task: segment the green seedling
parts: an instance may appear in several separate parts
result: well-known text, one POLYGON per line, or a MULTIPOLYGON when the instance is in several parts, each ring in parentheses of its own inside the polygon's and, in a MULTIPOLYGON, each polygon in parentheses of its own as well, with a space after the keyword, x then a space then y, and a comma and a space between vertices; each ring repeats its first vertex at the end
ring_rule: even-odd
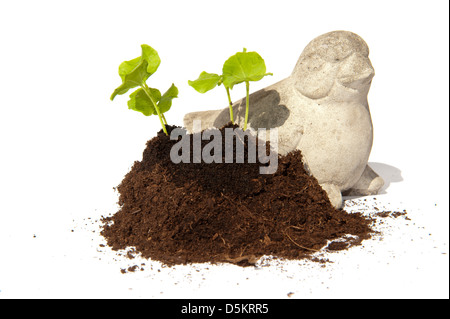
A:
POLYGON ((243 130, 245 131, 247 127, 249 108, 249 81, 258 81, 268 75, 274 75, 271 73, 266 73, 266 66, 264 61, 260 55, 256 52, 249 52, 244 48, 243 52, 238 52, 232 56, 224 63, 222 71, 223 75, 223 83, 225 87, 230 87, 231 89, 237 84, 245 82, 246 86, 246 110, 244 126, 243 130))
POLYGON ((159 117, 164 133, 168 135, 166 128, 167 122, 164 113, 171 108, 173 98, 178 98, 178 89, 174 84, 162 95, 158 89, 148 87, 146 82, 149 77, 156 72, 161 62, 160 58, 156 50, 145 44, 141 45, 142 51, 142 55, 134 59, 121 63, 119 67, 119 74, 122 80, 122 84, 115 89, 110 99, 113 100, 115 96, 124 94, 133 88, 140 87, 129 95, 130 99, 127 104, 129 109, 140 112, 146 116, 155 115, 159 117))
POLYGON ((234 124, 232 104, 230 96, 230 90, 233 89, 234 85, 245 82, 246 84, 246 110, 244 126, 244 132, 247 128, 249 108, 249 81, 258 81, 267 75, 274 75, 271 73, 266 73, 266 68, 265 63, 261 56, 256 52, 249 52, 244 48, 243 52, 239 52, 229 58, 224 64, 222 70, 222 75, 204 72, 202 72, 197 80, 188 82, 191 86, 199 92, 204 93, 214 88, 223 84, 227 92, 230 111, 230 119, 234 124))

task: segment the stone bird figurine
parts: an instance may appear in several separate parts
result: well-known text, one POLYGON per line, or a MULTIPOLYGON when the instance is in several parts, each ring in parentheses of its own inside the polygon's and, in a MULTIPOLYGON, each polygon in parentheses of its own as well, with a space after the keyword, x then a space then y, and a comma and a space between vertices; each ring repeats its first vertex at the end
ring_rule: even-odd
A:
MULTIPOLYGON (((343 204, 342 195, 376 195, 385 182, 368 165, 373 139, 373 127, 367 97, 374 74, 374 70, 368 57, 369 49, 364 40, 356 34, 346 31, 333 31, 317 37, 308 44, 302 53, 291 75, 287 78, 250 95, 250 105, 248 126, 256 130, 260 128, 278 128, 278 151, 281 156, 298 149, 302 152, 305 167, 309 173, 315 177, 326 192, 333 206, 339 209, 343 204)), ((215 127, 219 128, 229 122, 229 107, 220 110, 189 113, 184 116, 184 126, 192 133, 194 120, 201 120, 201 129, 215 127)), ((245 97, 233 104, 236 125, 243 126, 245 113, 245 97)))

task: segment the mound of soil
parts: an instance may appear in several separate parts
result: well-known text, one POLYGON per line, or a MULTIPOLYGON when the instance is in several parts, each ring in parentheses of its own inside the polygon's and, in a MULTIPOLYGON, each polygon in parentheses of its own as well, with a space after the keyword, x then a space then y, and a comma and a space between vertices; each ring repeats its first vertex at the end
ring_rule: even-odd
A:
MULTIPOLYGON (((351 214, 334 208, 315 178, 308 175, 303 166, 301 153, 297 151, 278 157, 278 169, 275 174, 263 175, 259 173, 260 163, 218 163, 173 163, 170 158, 170 150, 177 140, 171 140, 161 130, 156 137, 147 142, 142 161, 137 161, 118 187, 120 208, 113 216, 104 218, 102 234, 113 251, 132 247, 144 257, 170 264, 202 262, 230 262, 245 266, 254 263, 263 255, 292 259, 304 258, 326 246, 329 241, 345 237, 351 238, 351 244, 357 244, 371 236, 370 221, 357 213, 351 214)), ((330 250, 347 249, 349 241, 338 241, 330 245, 330 250)), ((220 130, 223 138, 225 128, 235 128, 230 124, 220 130)), ((250 142, 245 140, 245 148, 251 146, 250 142)), ((169 134, 175 127, 167 127, 169 134)), ((203 148, 210 141, 202 141, 203 148)))

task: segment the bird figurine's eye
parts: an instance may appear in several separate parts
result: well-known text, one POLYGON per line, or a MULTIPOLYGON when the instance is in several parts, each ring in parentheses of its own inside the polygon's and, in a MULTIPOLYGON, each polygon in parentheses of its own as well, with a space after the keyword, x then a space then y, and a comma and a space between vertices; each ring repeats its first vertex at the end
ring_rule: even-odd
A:
POLYGON ((328 50, 328 55, 325 55, 324 58, 329 62, 333 63, 337 63, 341 62, 350 56, 353 52, 353 51, 347 48, 343 47, 338 50, 337 49, 333 50, 328 50))

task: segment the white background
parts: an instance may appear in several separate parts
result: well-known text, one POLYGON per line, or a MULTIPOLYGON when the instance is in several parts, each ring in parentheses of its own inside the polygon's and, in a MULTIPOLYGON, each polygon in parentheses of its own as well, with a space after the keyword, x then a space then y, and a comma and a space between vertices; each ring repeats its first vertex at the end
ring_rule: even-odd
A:
MULTIPOLYGON (((448 1, 438 0, 416 1, 241 1, 133 1, 19 1, 0 2, 0 298, 85 298, 123 297, 162 298, 234 298, 304 298, 448 298, 449 84, 449 28, 448 1), (144 272, 121 274, 119 269, 133 263, 105 249, 98 251, 99 232, 92 221, 115 212, 117 197, 112 188, 118 185, 135 160, 140 160, 145 144, 160 128, 157 117, 147 117, 126 108, 127 95, 109 101, 110 94, 121 82, 116 70, 120 62, 140 56, 140 44, 147 43, 158 51, 162 60, 160 68, 147 84, 164 91, 174 82, 181 92, 166 117, 170 124, 182 125, 183 114, 192 111, 226 107, 226 95, 219 90, 200 95, 187 85, 187 80, 195 79, 201 71, 220 72, 224 60, 244 47, 259 52, 265 60, 268 72, 275 74, 251 86, 252 92, 289 76, 304 47, 315 37, 332 30, 348 30, 358 34, 369 44, 371 60, 376 72, 369 98, 375 130, 375 139, 370 162, 387 181, 382 194, 369 200, 389 209, 407 209, 412 220, 408 223, 402 219, 392 221, 383 240, 371 240, 363 247, 328 256, 334 263, 324 267, 306 262, 245 269, 229 265, 199 265, 168 268, 147 260, 144 272)), ((245 93, 236 86, 232 99, 241 98, 245 93)))

